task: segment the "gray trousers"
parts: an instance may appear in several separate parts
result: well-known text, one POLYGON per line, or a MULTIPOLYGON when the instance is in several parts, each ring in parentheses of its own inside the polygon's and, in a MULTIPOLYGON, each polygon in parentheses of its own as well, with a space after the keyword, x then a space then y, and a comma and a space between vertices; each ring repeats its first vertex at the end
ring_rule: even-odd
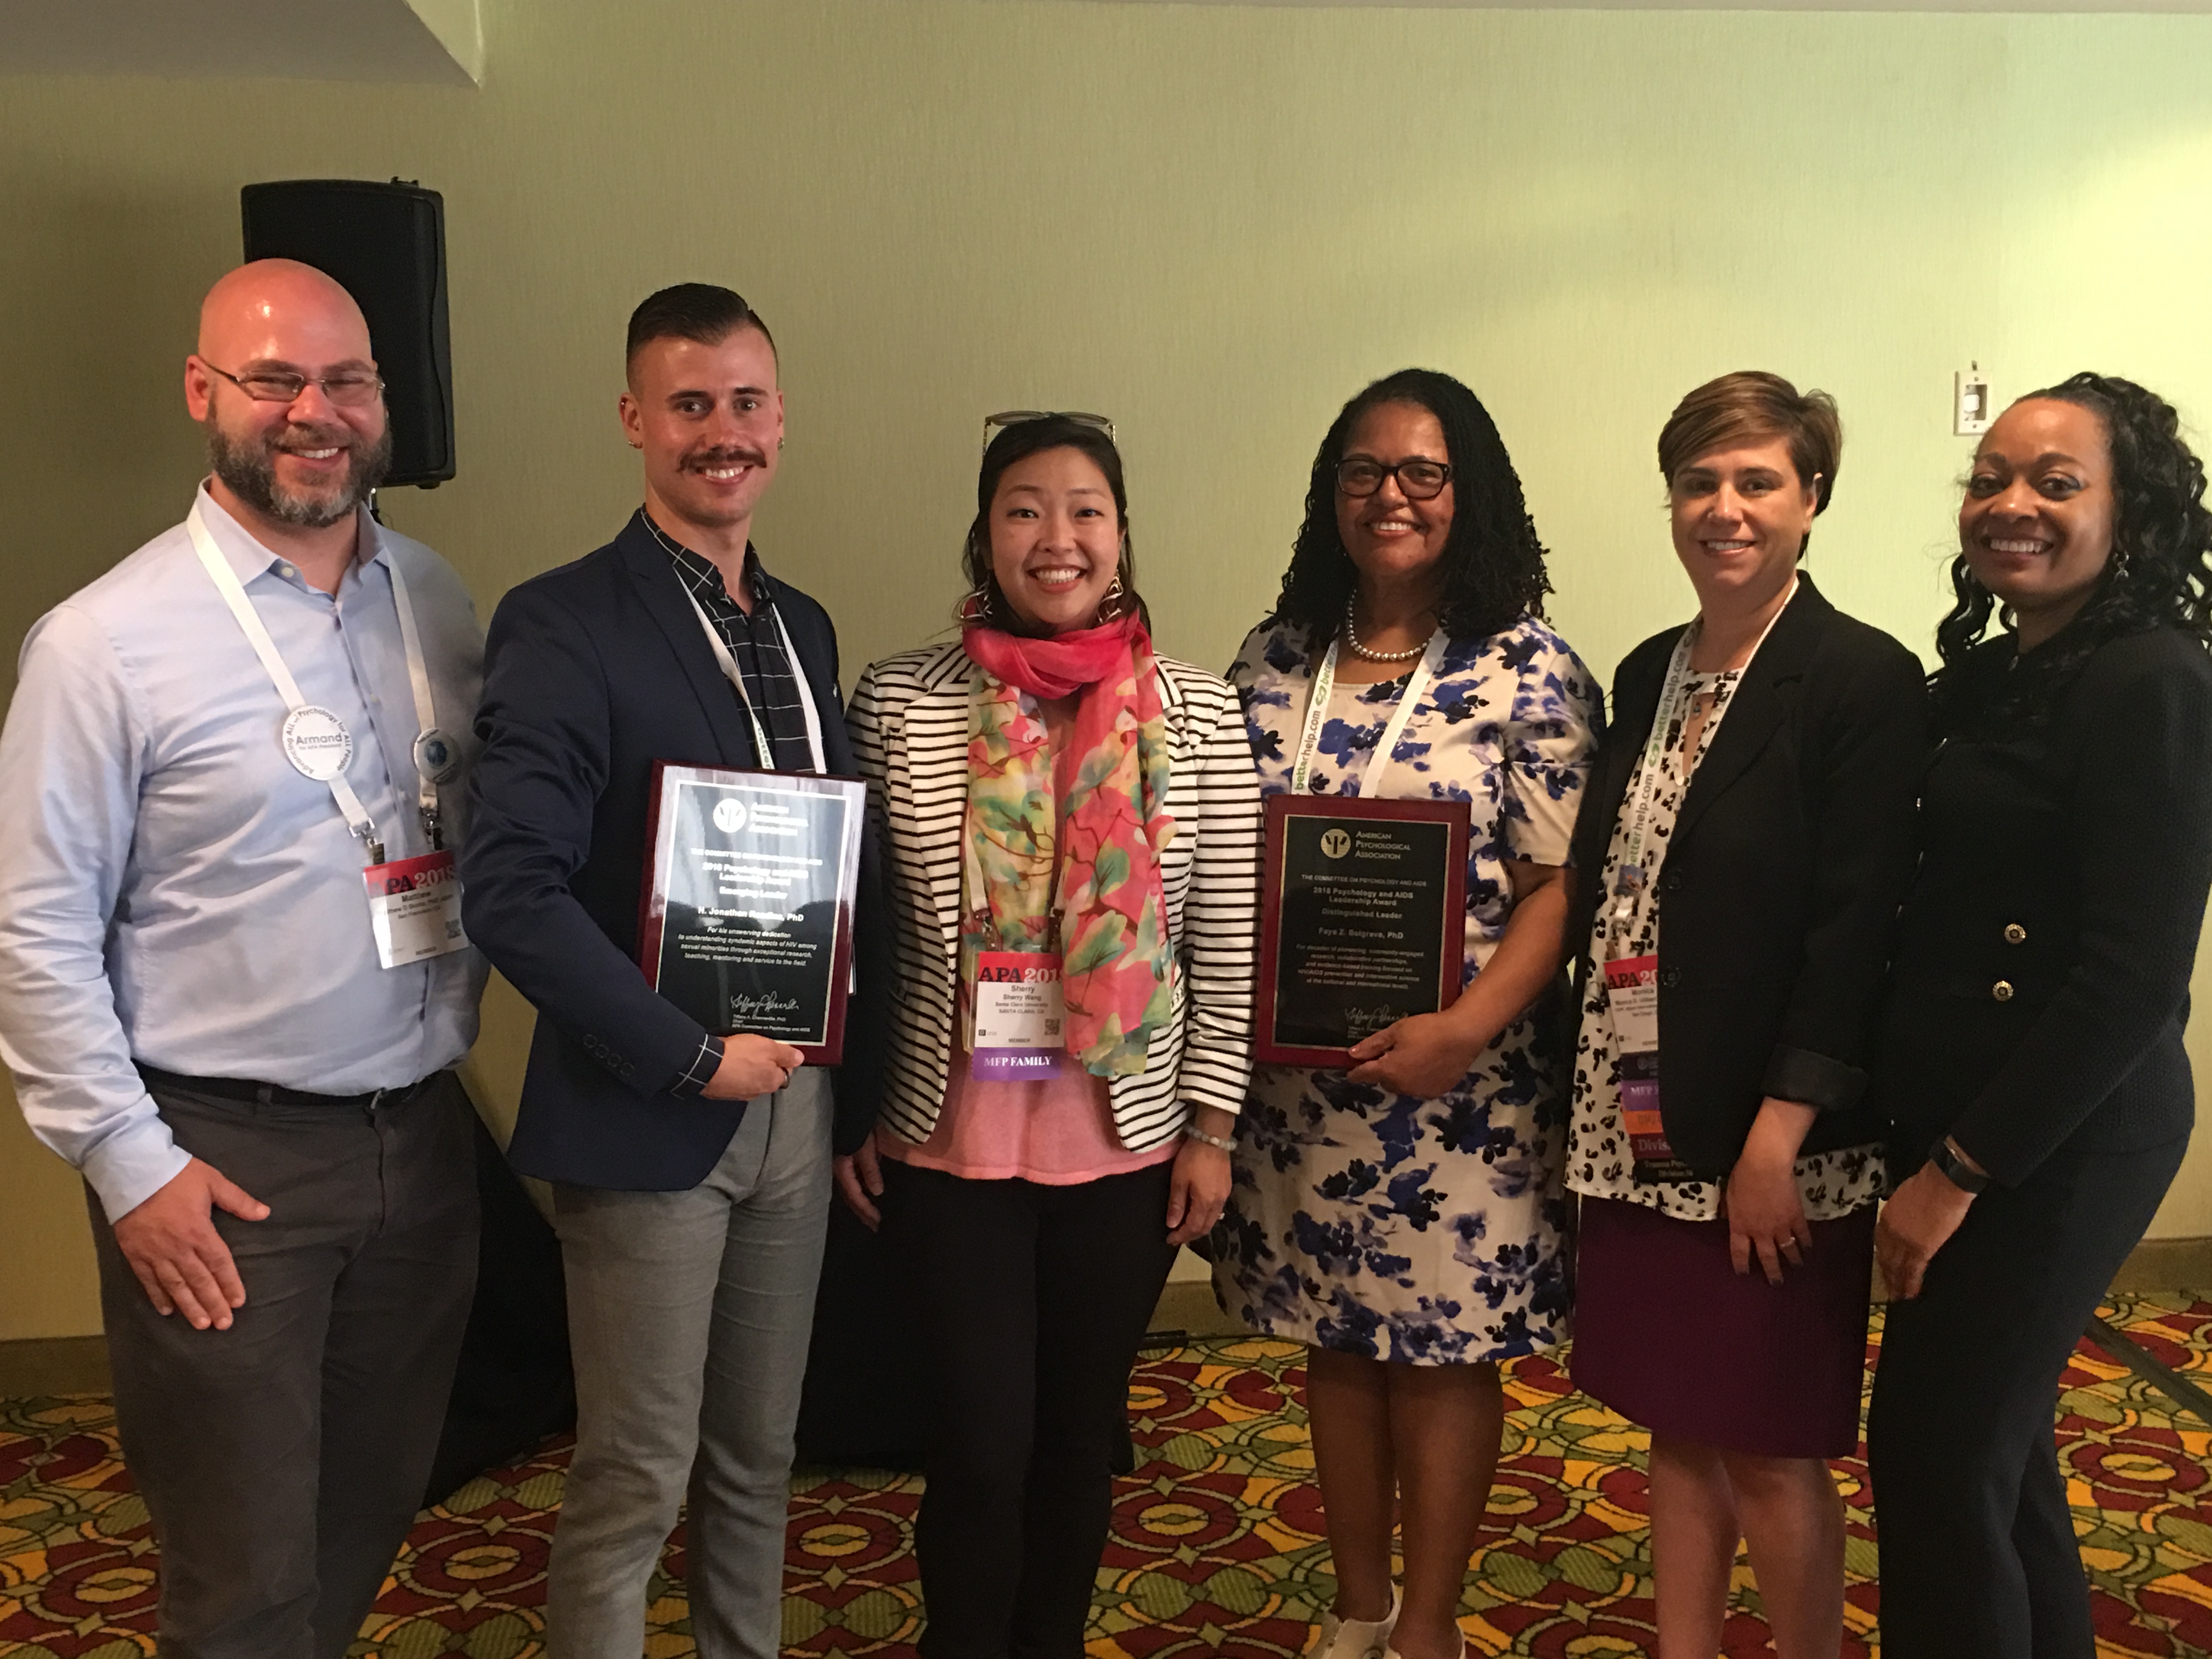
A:
POLYGON ((547 1640, 551 1659, 640 1659, 649 1580, 687 1496, 687 1571, 691 1630, 701 1659, 775 1659, 779 1646, 789 1473, 830 1198, 831 1096, 825 1073, 802 1068, 781 1092, 752 1101, 725 1153, 702 1184, 684 1192, 641 1192, 556 1185, 554 1211, 563 1256, 579 1410, 578 1443, 568 1476, 550 1564, 547 1640))
POLYGON ((128 1469, 151 1515, 160 1550, 159 1653, 171 1659, 339 1659, 356 1636, 422 1502, 470 1309, 478 1251, 471 1106, 450 1072, 402 1105, 379 1109, 265 1105, 158 1089, 154 1097, 178 1144, 271 1206, 258 1224, 215 1212, 215 1224, 232 1251, 248 1297, 230 1330, 195 1331, 180 1315, 157 1314, 122 1255, 96 1200, 90 1200, 120 1437, 128 1469))

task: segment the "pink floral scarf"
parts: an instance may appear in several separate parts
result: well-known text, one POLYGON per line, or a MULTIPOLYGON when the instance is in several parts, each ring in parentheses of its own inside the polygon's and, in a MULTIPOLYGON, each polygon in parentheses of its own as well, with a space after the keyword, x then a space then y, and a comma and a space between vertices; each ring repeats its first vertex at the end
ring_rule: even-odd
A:
POLYGON ((1152 1035, 1169 1021, 1173 999, 1173 961, 1159 863, 1176 829, 1164 808, 1171 769, 1156 660, 1142 620, 1133 615, 1112 623, 1040 639, 972 624, 963 632, 966 654, 984 672, 973 682, 970 702, 968 799, 963 838, 961 969, 963 988, 974 985, 977 956, 983 951, 1065 951, 1066 1050, 1093 1075, 1112 1077, 1142 1073, 1152 1035), (1057 798, 1053 757, 1042 718, 1022 707, 1022 693, 1047 701, 1079 692, 1073 733, 1074 781, 1065 801, 1057 798))

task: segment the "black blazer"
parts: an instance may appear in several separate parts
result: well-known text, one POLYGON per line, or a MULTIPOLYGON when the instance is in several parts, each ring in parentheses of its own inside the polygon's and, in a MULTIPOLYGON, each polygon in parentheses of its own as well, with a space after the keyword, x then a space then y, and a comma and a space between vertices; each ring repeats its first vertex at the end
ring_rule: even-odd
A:
MULTIPOLYGON (((465 926, 471 940, 539 1012, 509 1158, 524 1174, 599 1188, 678 1191, 698 1184, 726 1150, 746 1103, 673 1097, 667 1088, 696 1059, 704 1034, 699 1024, 648 988, 635 957, 651 767, 655 759, 737 767, 759 766, 744 711, 719 668, 667 554, 644 526, 641 511, 607 547, 514 586, 498 605, 488 636, 484 688, 475 727, 483 747, 471 774, 475 817, 462 862, 465 926)), ((829 770, 856 773, 841 712, 835 630, 818 603, 773 579, 770 588, 818 708, 829 770)), ((862 1136, 873 1103, 849 1064, 838 1077, 840 1147, 862 1136)), ((877 864, 864 852, 863 922, 877 864)))
MULTIPOLYGON (((1719 1179, 1735 1164, 1763 1097, 1771 1095, 1820 1108, 1822 1115, 1803 1143, 1806 1152, 1880 1141, 1881 1120, 1864 1103, 1867 1062, 1898 910, 1913 872, 1913 799, 1928 754, 1923 670, 1916 657, 1892 636, 1837 611, 1805 575, 1752 662, 1687 791, 1660 876, 1660 1091, 1666 1133, 1678 1156, 1705 1178, 1719 1179)), ((1580 872, 1574 933, 1583 988, 1599 965, 1588 959, 1599 877, 1631 775, 1649 735, 1679 627, 1644 641, 1617 672, 1611 720, 1577 818, 1573 860, 1580 872)))
MULTIPOLYGON (((1922 799, 1923 862, 1905 909, 1893 986, 1882 1027, 1875 1100, 1893 1121, 1892 1168, 1901 1179, 1946 1132, 2002 1184, 2019 1184, 2063 1143, 2100 1152, 2150 1148, 2190 1131, 2195 1103, 2184 1038, 2191 974, 2212 877, 2212 655, 2180 629, 2165 628, 2108 641, 2095 650, 2040 723, 2014 719, 1948 738, 1931 767, 1922 799)), ((1971 674, 2002 674, 2014 647, 1998 639, 1967 659, 1971 674)))

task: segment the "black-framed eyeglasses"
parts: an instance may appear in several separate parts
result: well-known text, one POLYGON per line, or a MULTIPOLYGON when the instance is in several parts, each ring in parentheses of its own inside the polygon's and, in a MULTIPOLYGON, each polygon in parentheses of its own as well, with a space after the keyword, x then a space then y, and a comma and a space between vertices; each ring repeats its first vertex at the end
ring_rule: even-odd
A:
POLYGON ((1347 496, 1362 499, 1376 494, 1386 478, 1395 477, 1400 492, 1408 500, 1433 500, 1452 479, 1451 466, 1417 457, 1388 467, 1373 459, 1358 458, 1339 462, 1335 471, 1338 488, 1347 496))
POLYGON ((1096 414, 1068 410, 1019 410, 1002 411, 987 416, 984 421, 984 445, 987 449, 997 429, 1047 419, 1064 420, 1102 430, 1110 442, 1115 439, 1115 424, 1109 417, 1096 414))
POLYGON ((374 374, 344 374, 319 377, 307 376, 291 371, 263 370, 240 376, 206 362, 207 368, 240 388, 254 401, 289 404, 297 400, 309 385, 318 386, 332 404, 343 407, 361 407, 374 402, 385 388, 385 382, 374 374))

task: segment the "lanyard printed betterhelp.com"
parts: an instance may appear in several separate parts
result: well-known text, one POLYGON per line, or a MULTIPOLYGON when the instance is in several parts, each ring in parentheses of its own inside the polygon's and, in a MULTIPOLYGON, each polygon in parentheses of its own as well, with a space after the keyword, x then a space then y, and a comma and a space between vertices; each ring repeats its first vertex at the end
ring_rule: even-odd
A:
MULTIPOLYGON (((1648 847, 1662 763, 1676 722, 1684 716, 1690 696, 1690 659, 1703 626, 1701 617, 1686 626, 1673 650, 1657 707, 1639 764, 1633 795, 1624 804, 1621 854, 1615 873, 1611 921, 1625 927, 1633 914, 1638 896, 1656 878, 1667 848, 1648 847)), ((1794 597, 1797 581, 1793 575, 1790 591, 1766 624, 1746 660, 1747 671, 1794 597)), ((1708 750, 1735 698, 1729 698, 1710 711, 1698 740, 1708 750)))
MULTIPOLYGON (((1359 796, 1374 799, 1396 746, 1422 694, 1438 673, 1449 639, 1440 628, 1431 637, 1421 659, 1416 663, 1362 777, 1359 796)), ((1311 770, 1333 692, 1340 644, 1333 639, 1315 675, 1310 690, 1306 716, 1292 769, 1290 789, 1294 796, 1308 793, 1311 770)))
MULTIPOLYGON (((1615 1080, 1621 1126, 1629 1142, 1636 1184, 1650 1185, 1693 1181, 1696 1173, 1677 1156, 1666 1133, 1660 1082, 1660 970, 1657 953, 1608 957, 1602 963, 1609 1019, 1616 1043, 1615 1080)), ((1606 923, 1607 940, 1624 939, 1632 930, 1638 897, 1656 877, 1668 849, 1667 842, 1649 845, 1662 771, 1671 740, 1691 702, 1689 663, 1703 623, 1694 620, 1679 638, 1672 653, 1631 799, 1623 804, 1621 850, 1606 923)), ((1735 698, 1718 702, 1709 713, 1698 744, 1707 750, 1735 698)), ((1745 659, 1747 669, 1795 593, 1793 584, 1745 659)))

